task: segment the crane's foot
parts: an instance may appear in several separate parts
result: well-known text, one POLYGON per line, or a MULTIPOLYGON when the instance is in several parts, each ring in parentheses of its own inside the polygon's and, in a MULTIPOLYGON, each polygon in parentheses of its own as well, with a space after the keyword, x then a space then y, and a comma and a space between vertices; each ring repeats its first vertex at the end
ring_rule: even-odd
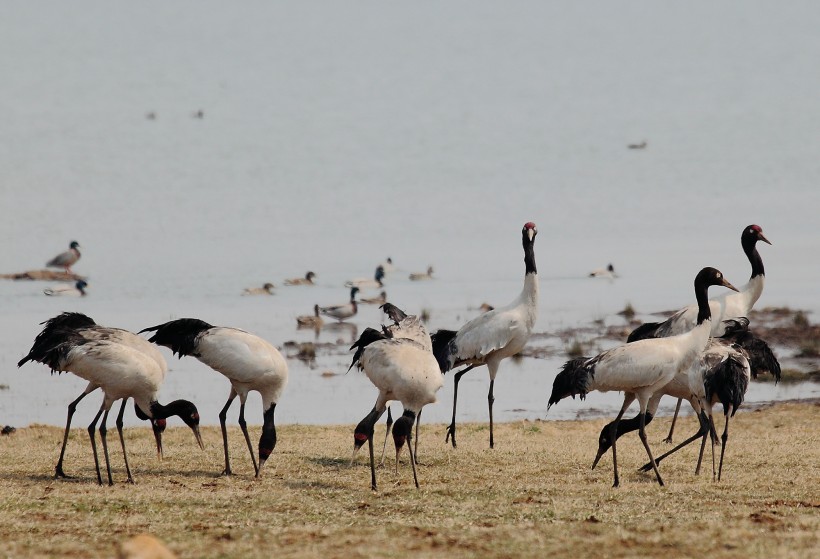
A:
POLYGON ((455 435, 456 429, 455 423, 451 423, 447 428, 446 438, 445 439, 445 443, 449 441, 452 443, 452 447, 456 449, 456 439, 455 435))
POLYGON ((57 466, 55 470, 54 480, 55 479, 76 479, 74 478, 76 477, 65 474, 61 466, 57 466))

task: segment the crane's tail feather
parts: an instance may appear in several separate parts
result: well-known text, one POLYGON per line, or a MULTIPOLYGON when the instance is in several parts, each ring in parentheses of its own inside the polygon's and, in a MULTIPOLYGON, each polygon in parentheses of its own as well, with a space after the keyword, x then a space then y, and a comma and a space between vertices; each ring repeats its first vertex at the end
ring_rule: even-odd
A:
POLYGON ((192 318, 184 318, 171 321, 155 326, 143 329, 138 333, 152 332, 156 333, 147 340, 153 343, 170 348, 174 354, 177 354, 180 358, 184 355, 190 355, 195 351, 196 341, 197 337, 203 332, 209 329, 213 328, 213 326, 201 320, 192 318))
POLYGON ((361 358, 367 346, 376 341, 380 340, 389 339, 389 336, 384 333, 369 327, 364 330, 359 338, 350 348, 350 350, 356 349, 351 364, 348 369, 348 373, 352 369, 354 365, 359 364, 361 358))
POLYGON ((750 364, 752 379, 764 374, 771 374, 778 383, 781 378, 781 367, 776 356, 768 344, 749 330, 749 318, 741 317, 724 321, 725 331, 721 338, 733 342, 743 349, 747 356, 750 364))
POLYGON ((451 341, 456 337, 457 331, 440 329, 430 336, 434 355, 439 366, 440 370, 443 375, 453 367, 450 361, 450 349, 451 341))
POLYGON ((629 335, 626 342, 629 343, 644 339, 656 338, 658 329, 662 323, 660 322, 643 323, 633 330, 629 335))
POLYGON ((390 303, 385 303, 379 307, 396 325, 397 325, 408 316, 406 313, 394 305, 390 303))
MULTIPOLYGON (((59 362, 54 352, 56 348, 65 342, 75 330, 96 325, 95 321, 86 315, 78 312, 65 312, 40 323, 45 326, 36 337, 28 354, 17 363, 18 368, 29 361, 36 361, 51 366, 52 371, 59 369, 50 364, 59 362)), ((63 353, 67 352, 67 348, 63 348, 63 353)), ((76 338, 71 338, 76 342, 76 338)))
POLYGON ((748 385, 749 380, 745 370, 747 365, 743 362, 743 357, 736 355, 730 355, 715 367, 710 372, 704 379, 705 396, 708 403, 715 395, 724 406, 724 410, 731 404, 733 416, 743 402, 748 385))
POLYGON ((586 357, 582 357, 567 361, 555 378, 551 395, 548 402, 548 408, 570 395, 574 400, 576 394, 583 400, 589 390, 589 385, 594 377, 594 363, 590 363, 590 358, 586 357))

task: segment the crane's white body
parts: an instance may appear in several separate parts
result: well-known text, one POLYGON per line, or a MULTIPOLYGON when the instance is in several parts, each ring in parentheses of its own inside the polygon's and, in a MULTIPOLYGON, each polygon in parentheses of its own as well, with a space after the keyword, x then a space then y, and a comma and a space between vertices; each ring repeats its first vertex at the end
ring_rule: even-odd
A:
POLYGON ((522 291, 516 299, 505 307, 497 308, 477 316, 460 328, 451 344, 451 348, 455 348, 450 357, 451 366, 457 366, 461 364, 486 364, 489 371, 490 379, 494 380, 501 361, 522 351, 530 337, 536 320, 539 289, 538 276, 534 274, 526 274, 522 291))
POLYGON ((428 404, 436 402, 436 393, 443 385, 443 377, 438 368, 438 364, 431 351, 414 340, 404 339, 392 339, 373 342, 364 351, 361 361, 364 372, 370 380, 380 391, 375 407, 382 410, 388 401, 399 400, 406 409, 417 412, 428 404))
POLYGON ((157 400, 156 396, 165 377, 165 372, 155 359, 144 352, 124 344, 110 340, 98 339, 71 348, 61 364, 61 369, 72 373, 89 382, 86 394, 100 387, 104 394, 104 409, 109 409, 115 400, 132 397, 139 407, 147 416, 152 417, 151 403, 157 400))
POLYGON ((364 349, 360 362, 361 367, 369 379, 379 390, 375 409, 383 410, 387 402, 395 400, 401 402, 406 410, 417 412, 425 405, 436 402, 436 394, 443 385, 444 380, 432 351, 430 336, 416 316, 408 316, 398 324, 390 327, 393 338, 373 342, 364 349))
MULTIPOLYGON (((752 278, 737 292, 728 292, 709 300, 710 309, 712 317, 712 325, 711 336, 716 337, 723 335, 725 328, 723 321, 734 318, 746 317, 762 294, 765 282, 765 275, 760 274, 752 278)), ((676 335, 692 329, 696 322, 698 313, 698 306, 694 304, 682 309, 665 321, 657 330, 657 337, 663 337, 676 335)))
POLYGON ((288 367, 286 361, 277 348, 263 339, 240 329, 225 327, 213 327, 202 333, 197 340, 195 358, 227 377, 230 381, 234 391, 238 394, 242 403, 246 401, 249 391, 256 390, 262 395, 264 410, 272 403, 278 402, 288 380, 288 367))
POLYGON ((706 402, 704 383, 705 376, 720 363, 732 356, 739 361, 744 364, 747 375, 751 377, 751 370, 749 362, 744 353, 719 339, 711 338, 706 347, 697 357, 687 369, 679 370, 673 378, 650 398, 647 408, 647 412, 655 416, 660 400, 666 395, 689 401, 697 414, 704 408, 710 416, 712 408, 717 401, 714 397, 710 402, 706 402))
POLYGON ((686 333, 669 337, 640 340, 611 349, 589 360, 587 364, 594 364, 594 374, 588 386, 589 390, 607 391, 616 390, 635 395, 641 404, 641 412, 645 412, 650 397, 665 387, 678 376, 687 375, 689 371, 709 342, 712 320, 706 320, 686 333))
POLYGON ((154 361, 164 375, 168 369, 167 362, 158 347, 139 336, 125 329, 98 326, 79 328, 75 331, 87 340, 106 340, 118 343, 139 351, 145 354, 154 361))

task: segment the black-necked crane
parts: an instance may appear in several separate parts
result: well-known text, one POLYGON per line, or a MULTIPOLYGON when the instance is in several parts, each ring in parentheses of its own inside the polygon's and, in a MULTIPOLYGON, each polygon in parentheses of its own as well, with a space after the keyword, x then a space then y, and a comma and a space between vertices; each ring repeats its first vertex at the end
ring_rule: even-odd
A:
MULTIPOLYGON (((92 318, 84 314, 75 312, 64 312, 40 324, 45 326, 36 339, 28 355, 21 363, 27 360, 40 361, 59 337, 58 330, 72 330, 86 340, 107 340, 123 344, 143 352, 156 362, 163 376, 167 371, 167 365, 160 351, 156 347, 137 335, 127 330, 98 325, 92 318)), ((55 478, 63 478, 67 477, 62 468, 73 415, 79 402, 100 386, 90 382, 81 395, 69 404, 66 424, 60 456, 55 469, 55 478)), ((165 428, 165 419, 152 419, 146 415, 135 405, 137 416, 142 420, 150 420, 156 441, 158 456, 162 457, 161 433, 165 428)), ((127 399, 124 397, 116 422, 120 440, 123 445, 123 417, 127 399)), ((126 457, 125 465, 130 480, 131 476, 126 457)))
POLYGON ((60 458, 56 470, 57 477, 63 477, 62 464, 71 418, 78 402, 89 393, 100 387, 104 394, 103 404, 88 429, 93 451, 98 483, 102 484, 95 437, 96 426, 102 416, 99 432, 103 447, 109 485, 113 484, 107 444, 107 418, 112 405, 117 400, 122 399, 123 403, 118 420, 118 428, 129 482, 133 481, 128 465, 121 425, 122 412, 127 399, 133 397, 139 418, 152 420, 156 423, 176 414, 192 429, 198 443, 202 448, 202 442, 199 430, 199 414, 194 404, 185 400, 177 400, 167 405, 160 404, 157 400, 157 395, 165 374, 163 367, 146 352, 122 342, 123 337, 112 328, 107 332, 83 333, 92 325, 76 326, 85 320, 79 317, 49 323, 37 337, 28 355, 18 362, 18 368, 29 361, 37 361, 50 367, 52 371, 73 373, 89 383, 84 393, 69 405, 68 419, 60 458))
POLYGON ((324 307, 319 308, 320 312, 325 315, 334 318, 340 322, 341 322, 356 315, 358 309, 357 305, 356 296, 360 288, 355 286, 351 288, 349 302, 346 304, 324 307))
MULTIPOLYGON (((443 384, 443 378, 433 351, 431 338, 417 317, 404 315, 395 325, 379 331, 368 327, 350 349, 357 349, 351 363, 351 368, 355 365, 364 372, 379 391, 376 402, 372 410, 354 429, 354 455, 366 441, 369 446, 371 473, 371 488, 377 490, 373 444, 374 426, 385 410, 389 401, 396 400, 401 402, 404 408, 403 415, 392 425, 392 433, 396 451, 396 469, 401 449, 406 441, 413 471, 415 486, 419 487, 416 469, 415 455, 412 445, 412 428, 420 416, 423 406, 436 402, 436 394, 443 384)), ((416 439, 419 434, 416 426, 416 439)))
POLYGON ((277 441, 274 417, 274 413, 288 379, 288 369, 286 361, 277 348, 258 336, 236 328, 213 326, 199 319, 183 318, 145 329, 140 332, 154 332, 149 341, 168 348, 180 358, 185 355, 190 355, 227 377, 232 384, 228 400, 219 415, 222 433, 225 462, 224 475, 231 475, 228 447, 226 421, 228 410, 236 397, 240 398, 239 424, 249 450, 257 478, 274 449, 277 441), (246 399, 251 389, 259 392, 262 398, 263 410, 263 425, 258 447, 259 462, 257 466, 244 415, 246 399))
POLYGON ((316 276, 315 272, 309 271, 301 278, 289 278, 284 280, 284 285, 288 286, 305 285, 314 285, 314 281, 313 281, 316 276))
POLYGON ((648 339, 623 345, 606 351, 592 358, 579 358, 568 361, 555 378, 549 402, 550 406, 569 396, 579 395, 583 398, 591 390, 606 391, 616 390, 624 392, 624 402, 619 413, 609 429, 612 446, 614 479, 613 488, 619 485, 615 442, 619 423, 628 406, 637 398, 640 406, 639 419, 639 435, 654 470, 659 484, 663 482, 647 441, 645 431, 646 415, 649 399, 671 381, 682 371, 688 371, 708 344, 711 330, 711 314, 708 296, 708 286, 721 285, 735 290, 719 270, 708 267, 702 269, 695 278, 694 289, 698 307, 696 326, 686 333, 664 338, 648 339))
MULTIPOLYGON (((744 228, 741 235, 741 246, 751 265, 751 275, 749 281, 735 293, 726 293, 709 301, 713 317, 712 336, 717 337, 723 335, 725 321, 732 318, 747 317, 762 293, 765 282, 765 272, 762 260, 756 246, 759 240, 771 245, 770 241, 763 235, 762 228, 758 225, 753 224, 744 228)), ((660 338, 679 334, 688 331, 694 326, 698 311, 694 304, 682 309, 663 322, 645 323, 633 330, 628 337, 627 342, 650 338, 660 338)), ((681 403, 680 398, 677 403, 669 433, 664 442, 671 443, 676 421, 681 403)))
POLYGON ((502 359, 516 355, 523 349, 529 339, 537 317, 539 285, 534 252, 534 245, 537 229, 535 223, 527 222, 522 229, 522 239, 525 267, 524 285, 520 294, 513 302, 504 307, 496 308, 480 315, 465 324, 456 332, 441 330, 435 334, 442 338, 451 337, 446 347, 446 354, 441 356, 442 373, 463 364, 468 366, 454 375, 454 390, 452 422, 447 429, 446 440, 452 440, 452 446, 456 448, 456 408, 459 381, 464 374, 477 366, 487 365, 490 380, 488 396, 490 431, 490 448, 494 447, 493 425, 494 382, 502 359))
MULTIPOLYGON (((660 400, 666 395, 689 401, 699 421, 699 429, 695 434, 655 459, 656 464, 684 447, 714 431, 710 421, 712 406, 719 401, 724 404, 724 410, 730 404, 730 400, 723 401, 719 398, 728 394, 745 393, 748 382, 744 381, 746 366, 752 378, 760 374, 772 373, 777 383, 780 378, 780 366, 774 354, 766 342, 752 334, 748 329, 748 319, 728 319, 723 337, 712 338, 704 351, 689 370, 681 371, 665 386, 651 397, 648 403, 646 415, 646 424, 650 423, 656 414, 660 400), (710 379, 710 391, 717 399, 709 398, 705 409, 690 388, 690 378, 694 369, 710 379)), ((611 423, 602 428, 599 438, 599 445, 593 468, 611 445, 610 438, 611 423)), ((638 415, 633 418, 622 420, 618 425, 615 435, 618 439, 627 433, 638 429, 640 419, 638 415)), ((649 463, 642 466, 641 471, 649 471, 653 466, 649 463)), ((695 472, 699 473, 701 462, 699 458, 695 472)))
POLYGON ((68 274, 73 273, 71 270, 71 266, 75 264, 80 258, 81 254, 79 250, 80 246, 77 241, 72 241, 69 246, 69 249, 57 255, 46 263, 47 267, 63 268, 68 274))

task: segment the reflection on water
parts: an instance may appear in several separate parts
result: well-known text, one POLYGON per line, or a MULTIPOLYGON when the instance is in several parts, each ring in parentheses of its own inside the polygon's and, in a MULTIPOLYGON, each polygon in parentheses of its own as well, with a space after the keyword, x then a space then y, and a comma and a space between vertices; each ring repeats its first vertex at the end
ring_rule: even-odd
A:
MULTIPOLYGON (((332 323, 327 323, 322 326, 322 331, 333 334, 344 335, 346 340, 344 343, 354 344, 358 337, 358 327, 355 323, 349 322, 330 322, 332 323)), ((342 339, 340 337, 336 343, 340 343, 342 339)))

